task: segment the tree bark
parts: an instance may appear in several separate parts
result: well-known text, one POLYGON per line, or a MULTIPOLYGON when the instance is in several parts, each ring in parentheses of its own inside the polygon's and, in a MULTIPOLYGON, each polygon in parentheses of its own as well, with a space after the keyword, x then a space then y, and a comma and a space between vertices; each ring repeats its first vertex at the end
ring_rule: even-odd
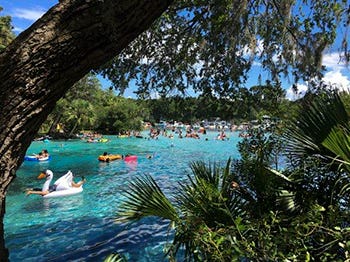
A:
POLYGON ((5 204, 6 192, 24 158, 25 153, 40 126, 54 107, 56 103, 72 85, 91 70, 105 63, 120 52, 134 39, 151 25, 171 3, 171 0, 62 0, 29 28, 18 36, 0 55, 0 191, 0 261, 8 261, 8 252, 5 246, 3 220, 5 212, 5 204))

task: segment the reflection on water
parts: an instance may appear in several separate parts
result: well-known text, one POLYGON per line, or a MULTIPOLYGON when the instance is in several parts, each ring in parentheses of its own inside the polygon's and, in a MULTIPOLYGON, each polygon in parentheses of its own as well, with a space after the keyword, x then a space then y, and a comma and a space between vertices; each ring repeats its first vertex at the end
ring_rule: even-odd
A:
POLYGON ((130 172, 132 171, 136 171, 137 169, 137 161, 128 161, 126 162, 125 162, 127 167, 128 167, 130 172))
POLYGON ((237 157, 236 143, 238 139, 234 133, 229 141, 220 141, 214 140, 215 134, 208 133, 208 142, 203 139, 170 139, 161 137, 157 140, 137 139, 118 139, 112 136, 109 143, 86 143, 78 141, 53 142, 45 144, 41 142, 33 142, 27 153, 39 152, 43 148, 47 148, 52 155, 52 160, 46 163, 32 162, 24 162, 17 173, 17 177, 10 187, 7 198, 5 222, 5 232, 6 244, 10 251, 10 261, 101 261, 109 254, 116 251, 123 253, 131 261, 160 261, 165 259, 163 251, 165 243, 171 239, 172 234, 169 230, 167 221, 161 221, 154 218, 147 218, 131 225, 115 223, 115 214, 122 199, 122 192, 131 180, 144 174, 151 174, 167 196, 171 198, 178 181, 186 179, 186 175, 189 171, 189 162, 197 160, 225 162, 229 157, 237 157), (67 197, 46 199, 36 195, 25 196, 24 190, 29 187, 41 187, 43 182, 36 179, 39 172, 47 168, 54 171, 54 181, 69 170, 74 173, 76 182, 81 175, 86 177, 87 181, 81 194, 67 197), (96 158, 105 151, 112 154, 126 154, 131 153, 138 156, 137 162, 126 162, 122 160, 118 160, 108 163, 101 163, 96 158), (150 153, 154 157, 146 158, 150 153))

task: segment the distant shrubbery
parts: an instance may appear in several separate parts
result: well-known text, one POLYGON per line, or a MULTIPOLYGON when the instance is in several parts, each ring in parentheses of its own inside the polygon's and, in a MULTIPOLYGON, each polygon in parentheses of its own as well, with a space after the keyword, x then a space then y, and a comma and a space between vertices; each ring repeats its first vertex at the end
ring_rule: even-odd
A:
POLYGON ((201 96, 197 97, 183 97, 177 96, 165 98, 138 100, 117 96, 112 90, 103 90, 97 78, 90 74, 85 77, 75 84, 65 96, 57 103, 56 107, 42 126, 40 133, 53 135, 72 136, 81 130, 93 130, 105 134, 115 134, 127 130, 142 130, 142 120, 157 124, 160 120, 173 121, 180 121, 186 123, 191 123, 198 122, 205 119, 210 120, 218 117, 224 120, 230 121, 236 124, 248 120, 258 119, 267 114, 282 119, 287 119, 296 112, 296 108, 295 103, 284 99, 284 92, 279 88, 274 87, 271 85, 253 87, 250 91, 246 89, 239 94, 233 94, 232 98, 223 99, 219 99, 215 97, 201 96), (270 97, 272 93, 274 97, 270 97))

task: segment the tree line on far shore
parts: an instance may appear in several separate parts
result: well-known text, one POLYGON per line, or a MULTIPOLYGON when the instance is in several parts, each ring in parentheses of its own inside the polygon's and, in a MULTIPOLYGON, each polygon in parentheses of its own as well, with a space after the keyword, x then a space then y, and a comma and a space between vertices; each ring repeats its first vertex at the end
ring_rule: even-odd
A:
POLYGON ((260 85, 249 88, 243 88, 229 98, 218 98, 214 96, 202 95, 195 97, 186 97, 179 95, 174 96, 144 99, 135 99, 122 97, 110 89, 104 90, 96 76, 89 73, 72 87, 64 97, 58 101, 55 108, 41 127, 39 134, 47 134, 59 138, 71 137, 82 130, 90 130, 106 134, 115 134, 128 130, 143 130, 142 121, 156 123, 161 120, 172 121, 179 121, 185 123, 195 123, 204 119, 208 120, 218 118, 235 124, 256 119, 260 119, 264 114, 281 119, 290 119, 296 114, 298 102, 289 101, 285 97, 285 91, 279 86, 268 82, 264 85, 260 85))

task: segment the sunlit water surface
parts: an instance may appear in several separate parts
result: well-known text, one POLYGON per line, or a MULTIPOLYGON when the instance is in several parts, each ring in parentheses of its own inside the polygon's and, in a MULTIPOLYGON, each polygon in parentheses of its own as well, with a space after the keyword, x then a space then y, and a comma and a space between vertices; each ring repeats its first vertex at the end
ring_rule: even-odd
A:
POLYGON ((174 140, 162 136, 157 140, 152 140, 136 138, 118 138, 114 136, 107 137, 111 140, 106 143, 87 143, 79 140, 42 142, 33 142, 26 154, 35 153, 46 147, 52 156, 52 160, 44 163, 25 161, 17 173, 17 177, 11 185, 7 195, 5 221, 5 240, 10 252, 10 258, 11 262, 24 261, 100 261, 113 252, 119 252, 125 255, 129 261, 165 261, 163 250, 166 243, 172 239, 168 226, 168 221, 164 221, 154 218, 147 218, 131 225, 115 223, 115 215, 122 198, 122 190, 126 188, 130 181, 145 174, 151 175, 156 181, 167 196, 171 197, 180 180, 186 180, 186 176, 189 172, 189 165, 191 161, 200 160, 224 163, 229 157, 237 158, 238 154, 236 146, 239 139, 237 133, 228 133, 230 139, 226 141, 214 140, 218 132, 210 132, 199 140, 190 138, 179 139, 175 134, 174 140), (24 192, 27 187, 41 187, 43 182, 36 179, 40 170, 51 169, 54 173, 54 180, 70 169, 75 175, 75 180, 79 181, 81 176, 85 176, 87 180, 82 193, 74 196, 46 199, 36 195, 25 196, 24 192), (105 151, 116 154, 125 154, 130 153, 138 156, 137 163, 132 164, 119 160, 109 163, 101 163, 96 158, 105 151), (146 154, 154 155, 153 159, 147 159, 146 154))

